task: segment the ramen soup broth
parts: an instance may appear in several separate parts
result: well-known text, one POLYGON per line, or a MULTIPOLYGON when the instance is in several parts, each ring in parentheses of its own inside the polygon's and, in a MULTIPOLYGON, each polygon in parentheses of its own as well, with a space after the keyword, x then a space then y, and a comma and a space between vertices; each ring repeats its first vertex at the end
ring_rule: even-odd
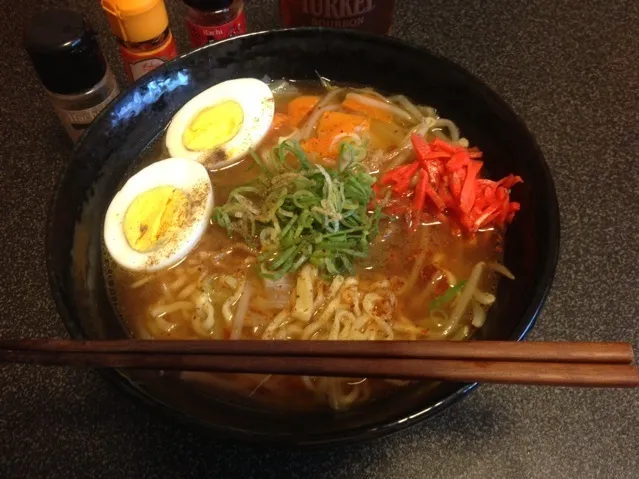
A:
MULTIPOLYGON (((356 260, 351 274, 326 275, 306 264, 276 280, 264 278, 257 265, 260 253, 259 241, 250 241, 229 232, 212 220, 196 247, 176 265, 154 273, 129 271, 107 259, 108 270, 114 280, 114 294, 120 313, 132 335, 141 338, 166 339, 233 339, 466 340, 484 322, 486 312, 493 300, 498 278, 491 266, 502 261, 503 231, 498 228, 483 228, 472 235, 462 234, 455 224, 441 221, 434 215, 424 215, 417 221, 401 214, 386 214, 379 221, 379 230, 365 256, 356 260), (298 284, 306 284, 311 290, 312 313, 307 318, 295 310, 299 296, 298 284), (471 282, 473 291, 465 291, 471 282)), ((186 382, 281 406, 342 408, 379 397, 407 383, 403 381, 355 378, 318 378, 286 376, 217 374, 186 372, 181 375, 186 382)), ((373 175, 412 160, 414 153, 405 151, 406 138, 423 124, 429 123, 429 127, 419 131, 426 139, 441 137, 453 143, 465 144, 452 123, 439 119, 432 108, 412 105, 402 97, 391 104, 409 114, 388 116, 376 110, 348 111, 366 121, 366 130, 357 130, 357 137, 365 144, 366 156, 361 163, 373 175), (412 113, 419 114, 419 122, 407 120, 412 113)), ((303 126, 286 124, 275 127, 279 115, 290 115, 289 104, 302 97, 319 96, 321 102, 335 90, 326 92, 321 85, 296 85, 296 90, 275 96, 275 124, 256 152, 263 158, 282 138, 300 131, 303 126)), ((261 170, 248 154, 239 163, 209 172, 217 206, 225 204, 234 188, 256 180, 261 170)), ((318 153, 327 145, 311 139, 323 135, 316 124, 309 139, 299 139, 310 160, 333 169, 336 163, 318 153)), ((159 144, 140 163, 147 164, 170 156, 159 144)), ((339 112, 349 90, 343 90, 329 105, 339 112)), ((353 90, 367 98, 376 98, 377 92, 353 90)))

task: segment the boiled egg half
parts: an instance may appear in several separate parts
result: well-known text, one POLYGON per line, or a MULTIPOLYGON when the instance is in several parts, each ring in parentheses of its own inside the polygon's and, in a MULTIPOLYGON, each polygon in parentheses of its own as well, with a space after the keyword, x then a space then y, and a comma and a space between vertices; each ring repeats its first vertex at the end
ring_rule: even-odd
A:
POLYGON ((208 172, 202 164, 188 159, 170 158, 151 164, 130 178, 112 200, 106 213, 103 232, 106 247, 115 262, 127 270, 153 272, 175 265, 195 247, 208 226, 213 207, 213 191, 208 172))
POLYGON ((272 92, 267 84, 251 77, 226 81, 216 85, 195 96, 176 113, 168 128, 166 136, 166 146, 171 156, 197 160, 211 170, 216 170, 235 163, 251 149, 259 145, 270 129, 274 115, 274 101, 272 92))

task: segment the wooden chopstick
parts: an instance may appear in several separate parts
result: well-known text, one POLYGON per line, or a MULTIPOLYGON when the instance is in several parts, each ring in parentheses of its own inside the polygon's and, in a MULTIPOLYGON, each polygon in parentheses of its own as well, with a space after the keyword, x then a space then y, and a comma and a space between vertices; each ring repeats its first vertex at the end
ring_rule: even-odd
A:
MULTIPOLYGON (((413 350, 407 358, 405 352, 393 346, 394 342, 268 341, 139 341, 135 340, 107 341, 25 340, 11 341, 0 341, 0 361, 60 365, 146 369, 154 369, 346 377, 362 377, 446 380, 451 381, 601 387, 639 387, 639 374, 633 361, 632 348, 622 343, 541 343, 544 353, 534 351, 537 343, 453 342, 423 342, 425 351, 427 345, 449 345, 437 350, 438 360, 431 357, 436 353, 413 350), (587 344, 603 361, 575 362, 575 357, 591 359, 583 348, 587 344), (468 350, 471 345, 480 345, 482 359, 472 359, 468 350), (497 355, 493 350, 493 346, 507 346, 505 354, 497 355), (377 349, 383 344, 393 351, 380 356, 377 349), (577 356, 568 353, 569 344, 576 345, 577 356), (531 356, 551 358, 543 361, 538 359, 530 360, 531 356), (569 357, 568 361, 559 361, 556 357, 569 357), (266 349, 256 350, 262 342, 266 349), (333 350, 339 348, 343 351, 339 354, 333 350), (426 354, 426 359, 418 354, 426 354)), ((408 346, 416 342, 397 342, 408 346)))
POLYGON ((625 364, 635 361, 631 344, 618 342, 526 342, 502 341, 373 341, 251 340, 218 341, 214 340, 125 340, 91 341, 48 339, 22 339, 18 340, 0 340, 0 350, 5 350, 108 353, 138 353, 234 355, 349 357, 448 359, 536 361, 625 364))

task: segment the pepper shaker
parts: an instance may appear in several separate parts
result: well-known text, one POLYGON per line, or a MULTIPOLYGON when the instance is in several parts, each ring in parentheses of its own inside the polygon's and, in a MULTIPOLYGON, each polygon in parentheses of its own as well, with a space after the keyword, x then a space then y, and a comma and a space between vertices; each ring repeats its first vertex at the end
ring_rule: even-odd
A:
POLYGON ((93 120, 106 105, 120 93, 115 77, 106 62, 96 38, 96 34, 87 20, 82 14, 67 9, 56 9, 42 12, 33 17, 25 30, 24 45, 40 80, 45 89, 52 105, 72 140, 76 141, 93 120))

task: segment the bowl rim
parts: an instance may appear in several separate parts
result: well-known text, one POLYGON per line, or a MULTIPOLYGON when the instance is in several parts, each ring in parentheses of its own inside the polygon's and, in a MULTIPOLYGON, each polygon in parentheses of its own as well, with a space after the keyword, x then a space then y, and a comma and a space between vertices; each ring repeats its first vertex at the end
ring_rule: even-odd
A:
MULTIPOLYGON (((544 197, 548 203, 547 211, 549 228, 546 235, 548 252, 539 281, 535 288, 529 305, 509 339, 516 341, 523 340, 534 325, 548 296, 555 274, 559 258, 560 246, 560 218, 557 194, 549 166, 534 136, 517 113, 491 88, 483 81, 461 66, 443 56, 428 49, 394 37, 384 36, 353 30, 319 27, 299 27, 257 31, 230 38, 192 50, 179 56, 141 78, 121 91, 111 104, 115 104, 133 86, 147 81, 160 74, 177 62, 210 48, 249 37, 268 37, 308 33, 349 38, 375 46, 379 44, 432 57, 473 82, 475 87, 492 100, 501 104, 512 120, 530 138, 534 156, 538 158, 544 179, 545 188, 544 197)), ((203 422, 134 387, 128 378, 115 369, 100 369, 99 373, 127 395, 166 417, 218 437, 222 436, 246 443, 252 443, 308 447, 344 444, 369 440, 394 433, 419 423, 439 413, 464 398, 478 387, 478 383, 461 384, 459 388, 436 403, 414 412, 408 416, 357 427, 340 433, 327 433, 316 436, 309 435, 307 439, 298 439, 293 436, 272 436, 203 422)), ((52 255, 56 248, 52 240, 54 227, 53 214, 59 198, 61 184, 69 169, 67 164, 59 175, 48 210, 45 238, 46 264, 49 284, 57 310, 72 339, 88 339, 80 326, 75 322, 60 292, 60 286, 54 273, 52 255)), ((77 141, 70 156, 73 157, 89 131, 111 109, 107 106, 94 120, 92 124, 77 141)))

